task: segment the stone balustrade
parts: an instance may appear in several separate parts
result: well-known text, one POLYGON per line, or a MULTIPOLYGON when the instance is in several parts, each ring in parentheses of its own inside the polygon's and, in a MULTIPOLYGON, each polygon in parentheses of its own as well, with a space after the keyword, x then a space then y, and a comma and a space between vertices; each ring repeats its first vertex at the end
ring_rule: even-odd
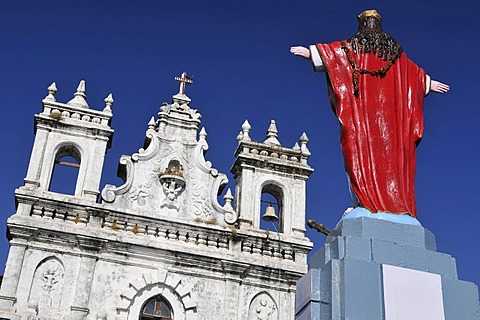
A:
POLYGON ((71 119, 98 124, 105 126, 108 126, 111 116, 111 114, 103 113, 105 112, 90 109, 86 109, 80 110, 77 108, 65 104, 54 102, 44 102, 42 115, 45 115, 55 120, 60 120, 71 119))
POLYGON ((36 219, 49 220, 57 222, 97 229, 102 229, 120 233, 125 233, 141 237, 150 237, 166 241, 172 241, 188 243, 192 245, 212 249, 224 249, 232 251, 238 251, 246 255, 260 255, 271 258, 295 261, 295 251, 292 244, 275 238, 277 234, 264 232, 255 237, 250 234, 243 234, 241 230, 216 227, 212 229, 212 221, 199 221, 197 226, 188 224, 180 225, 175 222, 158 219, 146 218, 120 212, 107 212, 99 209, 78 206, 62 207, 55 203, 46 200, 43 204, 39 202, 31 206, 30 216, 36 219), (234 242, 240 245, 235 247, 234 242))

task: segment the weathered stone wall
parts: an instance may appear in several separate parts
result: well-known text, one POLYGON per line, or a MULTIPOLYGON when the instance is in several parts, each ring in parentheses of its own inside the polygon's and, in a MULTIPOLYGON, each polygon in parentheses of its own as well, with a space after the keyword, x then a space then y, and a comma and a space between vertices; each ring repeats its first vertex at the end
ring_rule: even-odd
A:
POLYGON ((182 92, 160 108, 157 120, 153 119, 148 123, 145 148, 130 156, 121 156, 118 173, 125 183, 120 186, 106 185, 102 192, 102 203, 96 202, 104 155, 113 132, 110 128, 112 97, 105 99, 106 107, 102 112, 89 109, 83 81, 68 104, 55 102, 56 87, 52 85, 45 100, 43 112, 36 116, 36 137, 25 185, 16 190, 17 212, 8 219, 8 235, 11 247, 0 292, 0 319, 43 319, 137 320, 144 305, 150 298, 160 297, 170 305, 174 320, 250 319, 254 320, 293 319, 296 281, 307 271, 307 254, 313 245, 305 236, 305 183, 313 170, 305 163, 309 155, 306 135, 301 138, 302 147, 286 148, 279 146, 274 123, 269 127, 268 138, 264 143, 252 142, 244 129, 233 171, 237 179, 237 192, 250 195, 235 204, 230 189, 224 194, 222 205, 217 198, 229 180, 203 157, 208 149, 206 129, 199 130, 201 114, 190 106, 190 99, 182 92), (67 195, 49 191, 49 183, 58 152, 78 158, 79 170, 75 195, 67 195), (276 183, 283 206, 279 223, 280 233, 260 229, 260 196, 266 183, 276 183), (243 168, 259 165, 250 182, 243 168), (246 152, 252 146, 263 149, 258 153, 246 152), (70 146, 66 149, 61 149, 65 141, 70 146))

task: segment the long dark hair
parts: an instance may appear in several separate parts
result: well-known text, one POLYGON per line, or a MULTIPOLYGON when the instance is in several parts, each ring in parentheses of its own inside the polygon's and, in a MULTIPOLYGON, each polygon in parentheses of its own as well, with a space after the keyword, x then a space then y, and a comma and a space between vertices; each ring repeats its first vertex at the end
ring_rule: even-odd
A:
POLYGON ((389 34, 382 31, 382 22, 381 17, 367 16, 358 19, 358 32, 348 40, 352 48, 355 53, 375 54, 380 58, 386 61, 391 57, 395 60, 399 57, 403 51, 400 44, 389 34))

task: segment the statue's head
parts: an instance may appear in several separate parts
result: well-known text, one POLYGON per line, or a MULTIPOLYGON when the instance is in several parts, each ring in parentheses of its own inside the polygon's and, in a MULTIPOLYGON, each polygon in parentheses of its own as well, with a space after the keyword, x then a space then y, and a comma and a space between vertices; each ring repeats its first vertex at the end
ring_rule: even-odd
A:
POLYGON ((358 30, 356 34, 349 39, 351 45, 354 52, 359 52, 368 54, 370 53, 375 54, 386 61, 391 56, 394 62, 402 53, 402 49, 400 45, 393 37, 382 30, 382 18, 376 10, 367 10, 358 15, 358 30))
POLYGON ((359 32, 364 31, 382 31, 382 18, 379 13, 375 10, 366 10, 357 16, 358 24, 358 30, 359 32))

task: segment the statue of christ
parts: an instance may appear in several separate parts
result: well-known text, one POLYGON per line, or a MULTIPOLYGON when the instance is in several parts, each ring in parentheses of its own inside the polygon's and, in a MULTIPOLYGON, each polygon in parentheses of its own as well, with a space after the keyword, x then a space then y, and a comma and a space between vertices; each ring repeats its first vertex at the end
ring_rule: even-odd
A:
POLYGON ((414 190, 414 181, 416 158, 416 148, 422 137, 424 128, 423 113, 423 98, 431 92, 446 93, 450 86, 431 79, 425 72, 407 57, 399 43, 390 35, 382 31, 382 17, 374 10, 367 10, 358 16, 358 32, 348 40, 334 42, 330 44, 316 44, 307 48, 299 46, 291 47, 292 54, 311 60, 316 72, 326 72, 330 104, 341 125, 340 139, 346 172, 354 195, 355 205, 367 209, 372 213, 383 212, 417 217, 414 190))

